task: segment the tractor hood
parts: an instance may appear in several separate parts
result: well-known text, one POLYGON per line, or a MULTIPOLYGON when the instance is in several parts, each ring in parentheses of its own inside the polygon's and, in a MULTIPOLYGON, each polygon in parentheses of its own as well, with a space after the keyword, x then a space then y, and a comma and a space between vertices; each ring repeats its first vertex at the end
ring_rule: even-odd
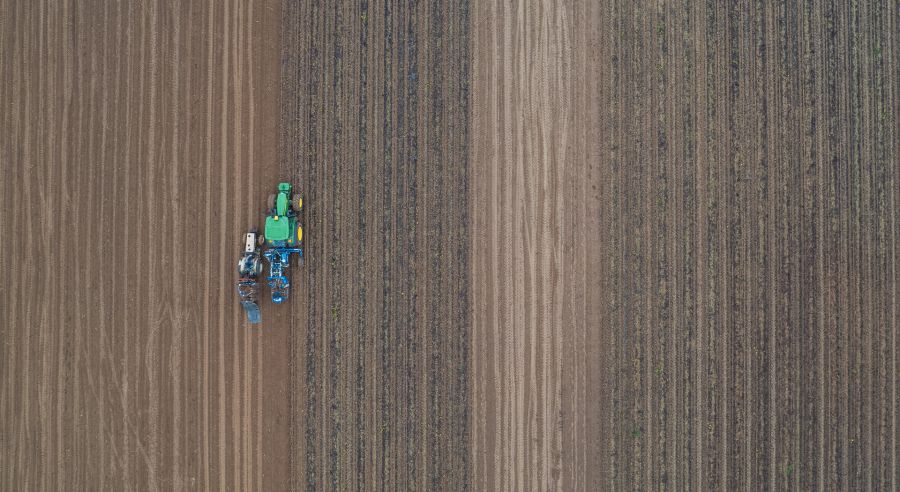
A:
POLYGON ((267 216, 265 224, 265 238, 269 241, 283 241, 289 239, 291 236, 291 226, 289 218, 285 216, 267 216))

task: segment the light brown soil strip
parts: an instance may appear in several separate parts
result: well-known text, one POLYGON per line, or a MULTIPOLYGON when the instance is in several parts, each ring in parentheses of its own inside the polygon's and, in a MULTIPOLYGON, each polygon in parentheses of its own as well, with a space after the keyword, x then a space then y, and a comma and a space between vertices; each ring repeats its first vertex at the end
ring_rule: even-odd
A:
POLYGON ((481 489, 594 489, 603 487, 604 434, 603 401, 597 389, 604 381, 596 358, 605 352, 596 286, 603 261, 600 237, 601 168, 595 165, 603 137, 599 130, 598 54, 590 49, 596 22, 604 22, 600 9, 573 2, 523 2, 511 4, 476 4, 473 14, 473 148, 472 263, 473 286, 472 377, 472 486, 481 489))
POLYGON ((0 319, 3 323, 0 488, 14 490, 45 488, 80 489, 192 489, 258 486, 260 429, 254 424, 267 400, 248 396, 261 388, 246 374, 258 374, 261 331, 248 329, 233 293, 234 264, 241 247, 241 236, 260 208, 242 188, 247 175, 275 172, 274 123, 249 109, 249 103, 274 113, 278 70, 277 33, 273 2, 219 4, 154 2, 139 5, 108 3, 79 7, 51 2, 3 4, 2 64, 2 209, 0 219, 4 233, 19 237, 19 259, 9 272, 11 290, 4 289, 0 319), (268 29, 276 33, 275 52, 262 46, 268 29), (248 72, 256 70, 255 80, 271 81, 250 88, 248 72))

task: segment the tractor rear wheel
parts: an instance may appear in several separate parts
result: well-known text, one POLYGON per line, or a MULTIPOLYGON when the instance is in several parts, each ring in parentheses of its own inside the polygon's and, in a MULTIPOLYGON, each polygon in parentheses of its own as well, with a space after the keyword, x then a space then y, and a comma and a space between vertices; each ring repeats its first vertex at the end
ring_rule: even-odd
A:
POLYGON ((302 197, 298 194, 294 194, 293 196, 292 205, 295 211, 299 211, 302 207, 303 206, 303 202, 302 197))
POLYGON ((271 193, 268 197, 267 204, 267 213, 271 210, 275 208, 276 200, 276 195, 271 193))

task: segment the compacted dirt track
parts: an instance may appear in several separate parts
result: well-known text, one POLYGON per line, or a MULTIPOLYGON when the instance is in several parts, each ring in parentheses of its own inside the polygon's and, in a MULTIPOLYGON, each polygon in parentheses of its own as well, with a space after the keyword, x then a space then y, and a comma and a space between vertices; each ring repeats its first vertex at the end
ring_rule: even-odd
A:
POLYGON ((277 177, 275 120, 264 117, 276 113, 278 32, 278 2, 95 2, 3 2, 0 8, 0 226, 6 244, 0 307, 0 490, 83 490, 263 488, 263 460, 283 459, 266 455, 262 437, 271 412, 263 398, 265 381, 285 381, 288 359, 264 358, 265 331, 249 328, 233 296, 236 255, 242 246, 241 232, 256 221, 265 191, 277 177))
POLYGON ((612 354, 601 310, 604 270, 599 249, 602 199, 605 193, 599 159, 601 147, 601 94, 597 86, 601 49, 594 43, 604 12, 587 2, 545 1, 480 4, 474 11, 473 56, 473 172, 472 269, 473 273, 472 378, 472 485, 479 490, 596 490, 606 473, 604 466, 607 428, 604 365, 612 354))

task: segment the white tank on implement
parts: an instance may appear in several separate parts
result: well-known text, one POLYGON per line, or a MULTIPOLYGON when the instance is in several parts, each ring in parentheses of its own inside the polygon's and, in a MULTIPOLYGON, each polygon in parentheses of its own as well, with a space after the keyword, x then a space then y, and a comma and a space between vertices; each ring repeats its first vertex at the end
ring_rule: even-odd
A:
POLYGON ((252 253, 256 251, 257 239, 257 234, 253 232, 248 232, 245 237, 245 253, 252 253))

